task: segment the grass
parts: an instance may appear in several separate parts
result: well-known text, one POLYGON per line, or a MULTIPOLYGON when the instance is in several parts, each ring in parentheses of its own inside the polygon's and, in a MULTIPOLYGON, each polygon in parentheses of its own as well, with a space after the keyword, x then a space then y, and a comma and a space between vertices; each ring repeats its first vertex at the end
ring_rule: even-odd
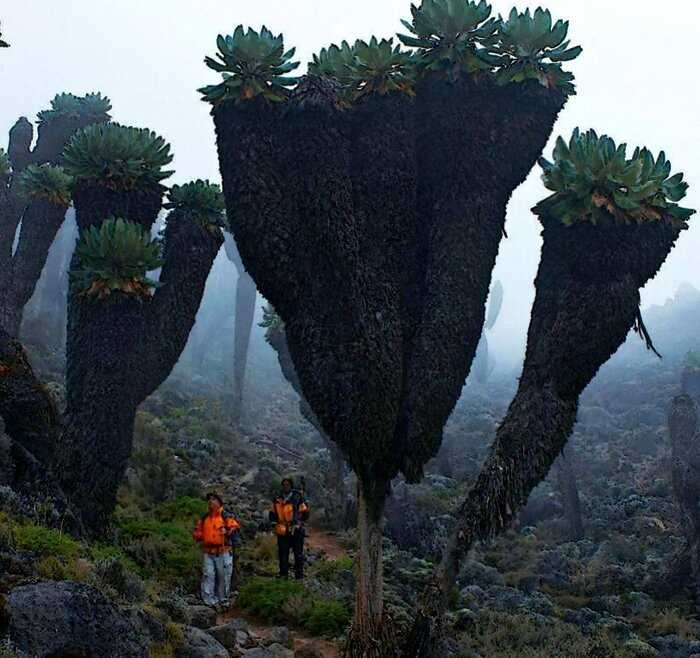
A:
POLYGON ((49 556, 76 559, 83 551, 83 545, 60 531, 29 523, 14 525, 14 535, 17 548, 35 553, 41 556, 49 556))

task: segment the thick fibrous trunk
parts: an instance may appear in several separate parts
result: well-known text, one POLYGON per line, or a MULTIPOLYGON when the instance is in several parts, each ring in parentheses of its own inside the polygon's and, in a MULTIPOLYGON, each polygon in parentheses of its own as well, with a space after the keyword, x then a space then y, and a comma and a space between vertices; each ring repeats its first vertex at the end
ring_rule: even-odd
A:
POLYGON ((11 336, 18 336, 23 310, 33 293, 46 261, 52 243, 66 215, 67 206, 46 201, 33 201, 26 208, 22 216, 20 233, 16 251, 9 261, 4 263, 0 276, 0 323, 11 336))
POLYGON ((453 83, 432 75, 426 77, 417 88, 417 155, 419 183, 418 194, 420 214, 427 226, 427 267, 423 293, 428 303, 424 303, 407 381, 407 393, 403 406, 404 440, 404 462, 402 469, 411 482, 420 478, 423 464, 437 453, 442 439, 442 430, 458 399, 473 360, 482 331, 491 276, 504 227, 507 204, 514 189, 524 181, 546 144, 566 99, 560 92, 549 90, 533 82, 498 87, 493 81, 464 78, 453 83))
POLYGON ((29 165, 58 164, 65 145, 75 132, 91 122, 82 117, 60 118, 39 125, 37 144, 32 151, 33 127, 26 118, 21 117, 10 131, 8 153, 12 166, 12 180, 0 180, 0 324, 13 336, 18 336, 24 307, 29 300, 43 268, 52 242, 65 216, 66 207, 43 201, 26 202, 17 193, 16 184, 22 171, 29 165), (22 225, 16 252, 13 256, 13 246, 20 221, 22 225))
POLYGON ((236 422, 240 417, 243 404, 243 397, 248 351, 254 318, 257 293, 254 281, 244 268, 233 237, 226 233, 225 238, 226 254, 237 270, 238 276, 236 287, 234 342, 233 382, 233 405, 232 412, 236 422))
MULTIPOLYGON (((194 217, 174 211, 169 217, 165 233, 164 264, 160 277, 161 285, 151 299, 139 299, 117 292, 102 300, 84 296, 73 282, 69 296, 69 314, 67 352, 67 451, 62 457, 61 471, 65 487, 81 511, 86 529, 98 534, 106 525, 131 452, 134 420, 137 406, 162 383, 175 365, 185 345, 198 311, 208 274, 223 240, 220 231, 213 232, 194 217)), ((151 215, 138 206, 134 215, 148 229, 155 219, 157 208, 153 207, 151 215)), ((77 200, 77 218, 79 226, 84 227, 92 223, 77 200)))
POLYGON ((565 517, 569 528, 569 536, 571 540, 577 541, 583 539, 584 535, 584 529, 581 511, 581 507, 576 475, 572 464, 567 455, 566 451, 562 449, 562 453, 555 463, 555 469, 556 485, 563 505, 565 517))
POLYGON ((674 494, 680 510, 682 527, 685 537, 685 546, 681 554, 687 565, 684 570, 692 575, 692 587, 696 601, 696 605, 700 606, 700 456, 697 451, 700 444, 700 434, 698 430, 698 418, 696 405, 688 395, 681 395, 674 398, 668 419, 672 453, 672 478, 674 494))
POLYGON ((423 596, 404 654, 408 658, 431 656, 441 632, 442 617, 461 562, 475 541, 491 537, 508 526, 535 486, 546 477, 552 464, 563 448, 572 430, 580 394, 599 369, 624 341, 638 314, 639 290, 660 268, 680 232, 666 223, 635 225, 592 225, 582 223, 567 227, 549 218, 542 218, 544 226, 542 256, 536 282, 536 295, 529 328, 526 358, 518 390, 496 435, 495 441, 475 483, 456 515, 458 522, 449 540, 440 566, 423 596))
POLYGON ((6 434, 45 465, 50 464, 56 449, 61 428, 59 416, 53 400, 47 391, 36 378, 20 343, 0 327, 0 415, 4 422, 6 434))
POLYGON ((140 224, 145 230, 150 231, 157 218, 161 208, 163 191, 159 188, 153 188, 130 190, 115 190, 99 185, 77 183, 73 192, 73 199, 76 210, 76 221, 80 232, 94 225, 99 227, 103 221, 111 217, 124 219, 140 224))

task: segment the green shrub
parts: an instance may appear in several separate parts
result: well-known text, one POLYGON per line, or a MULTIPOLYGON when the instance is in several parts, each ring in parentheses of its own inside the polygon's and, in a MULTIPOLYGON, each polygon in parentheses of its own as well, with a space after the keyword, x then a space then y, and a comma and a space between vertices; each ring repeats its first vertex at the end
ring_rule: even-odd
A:
POLYGON ((354 566, 353 559, 346 555, 344 555, 334 560, 325 560, 318 565, 316 575, 321 579, 328 582, 337 582, 344 572, 352 571, 354 566))
POLYGON ((50 555, 46 555, 38 560, 35 564, 36 573, 43 579, 59 581, 68 580, 79 582, 85 582, 89 577, 91 570, 91 566, 86 560, 79 558, 73 558, 63 559, 50 555))
POLYGON ((350 622, 350 613, 347 607, 342 602, 334 600, 330 601, 320 600, 315 600, 312 604, 311 608, 306 618, 303 623, 304 627, 314 636, 321 636, 336 637, 343 634, 350 622))
POLYGON ((177 498, 160 504, 156 509, 155 514, 157 519, 161 521, 178 521, 193 525, 197 520, 207 513, 208 507, 207 502, 201 498, 197 498, 189 496, 181 496, 177 498))
POLYGON ((82 547, 80 543, 60 531, 32 524, 25 524, 16 526, 14 533, 17 547, 23 550, 31 551, 41 556, 49 556, 69 558, 75 558, 81 553, 82 547))
POLYGON ((242 609, 255 615, 268 622, 279 623, 285 621, 286 614, 283 608, 290 598, 301 595, 304 591, 301 584, 294 581, 260 578, 255 578, 242 587, 239 594, 238 603, 242 609))

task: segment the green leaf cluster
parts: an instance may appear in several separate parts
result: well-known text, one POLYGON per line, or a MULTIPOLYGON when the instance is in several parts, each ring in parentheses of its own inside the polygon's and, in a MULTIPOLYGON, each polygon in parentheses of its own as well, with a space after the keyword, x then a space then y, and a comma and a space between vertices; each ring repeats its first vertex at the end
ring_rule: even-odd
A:
POLYGON ((27 199, 45 200, 57 205, 68 206, 71 201, 72 177, 64 172, 63 167, 47 164, 41 165, 30 165, 20 174, 18 182, 18 193, 27 199))
POLYGON ((0 178, 6 177, 10 175, 12 170, 11 162, 8 155, 4 149, 0 148, 0 178))
POLYGON ((416 48, 420 54, 418 65, 422 71, 443 71, 453 78, 464 72, 490 71, 500 61, 490 53, 497 41, 498 19, 491 17, 492 7, 482 0, 478 3, 466 0, 424 0, 419 6, 411 5, 412 21, 402 20, 402 24, 409 30, 410 34, 399 34, 398 37, 404 45, 416 48))
POLYGON ((51 103, 51 108, 38 113, 38 119, 40 123, 47 124, 59 119, 82 119, 89 123, 100 123, 110 121, 109 113, 112 108, 110 99, 103 96, 99 93, 91 93, 81 97, 68 93, 62 93, 55 96, 51 103))
POLYGON ((170 151, 170 145, 160 136, 146 128, 129 127, 114 123, 107 124, 94 124, 79 131, 73 136, 63 152, 63 163, 66 170, 76 181, 97 183, 111 189, 129 189, 149 187, 159 187, 162 180, 170 176, 174 171, 162 169, 174 159, 170 151))
POLYGON ((541 158, 539 162, 543 170, 542 181, 554 194, 537 205, 534 210, 537 214, 554 216, 567 225, 583 221, 595 223, 613 218, 625 222, 668 221, 683 228, 694 210, 680 207, 677 202, 685 197, 688 186, 681 173, 671 176, 671 164, 662 151, 656 159, 647 148, 636 148, 631 158, 627 157, 627 144, 618 145, 608 136, 599 136, 592 130, 582 133, 576 128, 568 144, 559 136, 553 154, 553 163, 541 158))
POLYGON ((120 218, 107 218, 99 227, 93 226, 83 232, 76 248, 77 266, 72 275, 85 295, 104 299, 114 292, 119 292, 140 297, 149 297, 157 283, 146 278, 147 272, 162 266, 160 241, 152 240, 147 231, 137 224, 120 218))
POLYGON ((379 39, 372 37, 369 42, 357 40, 352 47, 344 40, 339 47, 334 44, 313 57, 313 61, 309 65, 309 72, 332 78, 341 86, 345 100, 352 101, 373 94, 385 95, 391 92, 400 92, 413 95, 416 73, 415 63, 413 54, 402 50, 400 44, 394 45, 393 39, 379 39))
POLYGON ((532 15, 528 8, 524 13, 520 13, 514 8, 505 22, 499 17, 499 39, 493 51, 502 57, 501 67, 497 74, 498 83, 504 84, 532 79, 549 88, 559 88, 568 94, 575 94, 574 75, 562 69, 561 62, 570 61, 579 56, 582 51, 581 46, 569 47, 570 41, 566 40, 569 27, 568 21, 559 20, 553 24, 551 13, 541 8, 536 9, 532 15))
POLYGON ((284 322, 280 316, 277 313, 272 305, 268 303, 263 308, 263 317, 259 325, 262 328, 268 329, 268 331, 272 331, 284 328, 284 322))
POLYGON ((199 218, 206 224, 222 227, 225 227, 225 201, 219 185, 211 183, 207 180, 198 180, 181 185, 176 185, 171 188, 168 194, 169 202, 163 205, 167 209, 178 209, 191 213, 199 218))
POLYGON ((259 33, 251 28, 247 30, 240 24, 230 36, 219 35, 217 39, 218 52, 216 56, 219 60, 206 56, 205 64, 222 75, 223 79, 221 83, 204 87, 198 90, 203 94, 203 100, 214 105, 230 100, 237 103, 260 96, 268 101, 277 102, 284 100, 287 94, 287 88, 295 84, 297 79, 288 75, 299 66, 299 62, 291 61, 295 53, 294 47, 285 52, 282 34, 275 36, 264 25, 259 33))

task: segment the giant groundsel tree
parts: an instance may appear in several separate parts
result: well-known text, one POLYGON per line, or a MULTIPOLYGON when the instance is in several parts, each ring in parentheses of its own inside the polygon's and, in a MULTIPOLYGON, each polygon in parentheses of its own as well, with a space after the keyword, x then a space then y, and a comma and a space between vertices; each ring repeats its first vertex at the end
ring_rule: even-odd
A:
POLYGON ((456 403, 482 333, 485 303, 510 196, 534 165, 573 86, 557 60, 573 58, 580 51, 565 44, 567 23, 553 24, 549 12, 512 14, 507 23, 492 17, 489 5, 461 0, 427 0, 412 10, 411 35, 399 37, 412 52, 386 39, 345 43, 322 50, 298 84, 287 75, 297 67, 281 36, 237 28, 232 36, 218 38, 218 61, 207 57, 207 64, 224 75, 222 83, 203 88, 204 100, 212 103, 220 165, 229 218, 244 265, 284 321, 287 342, 302 392, 326 434, 341 447, 358 478, 359 538, 355 620, 347 645, 351 656, 391 655, 390 625, 384 623, 382 592, 382 515, 391 480, 401 472, 412 482, 421 478, 423 466, 439 449, 445 421, 456 403))
POLYGON ((131 451, 134 420, 137 406, 165 380, 179 358, 195 320, 211 265, 222 243, 219 189, 202 180, 172 189, 162 245, 149 234, 161 208, 164 189, 162 181, 172 173, 164 169, 172 158, 167 143, 149 130, 108 124, 89 127, 74 136, 64 154, 64 164, 75 180, 74 200, 80 236, 71 267, 68 314, 66 427, 59 469, 66 492, 76 502, 87 530, 96 532, 105 527, 131 451), (150 280, 147 273, 163 265, 158 282, 150 280))
POLYGON ((576 418, 579 396, 598 370, 619 347, 634 326, 645 336, 639 310, 639 290, 657 273, 694 211, 677 206, 687 190, 681 173, 671 176, 671 166, 663 152, 655 159, 647 149, 636 149, 630 158, 624 144, 618 147, 609 137, 575 131, 569 142, 558 139, 552 163, 542 159, 544 185, 554 193, 532 209, 543 225, 543 245, 528 336, 526 356, 517 391, 477 479, 457 513, 457 523, 433 580, 422 596, 422 608, 414 624, 405 656, 435 656, 441 619, 461 561, 475 541, 493 536, 508 526, 535 486, 542 481, 568 440, 576 418))
POLYGON ((38 112, 38 138, 32 149, 34 131, 32 124, 24 117, 20 118, 10 131, 7 154, 0 149, 0 323, 11 336, 18 336, 23 309, 31 297, 47 258, 50 247, 63 221, 70 199, 71 179, 57 166, 66 142, 78 130, 90 124, 108 122, 111 105, 108 99, 98 94, 89 94, 83 97, 65 93, 56 96, 51 102, 50 109, 38 112), (20 230, 15 243, 18 226, 20 230))

